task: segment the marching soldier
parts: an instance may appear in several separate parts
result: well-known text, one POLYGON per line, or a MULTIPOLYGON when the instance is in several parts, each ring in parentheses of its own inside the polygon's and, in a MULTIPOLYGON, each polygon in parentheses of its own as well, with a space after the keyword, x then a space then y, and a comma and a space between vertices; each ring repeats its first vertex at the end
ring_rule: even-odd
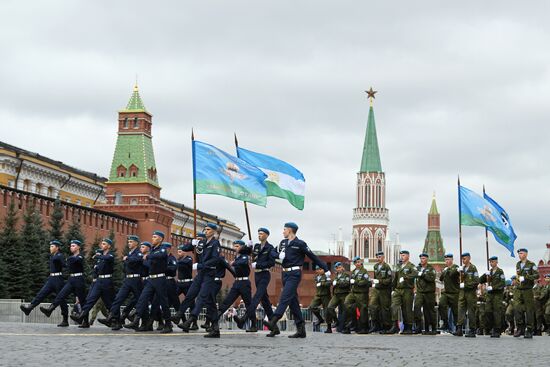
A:
MULTIPOLYGON (((312 313, 316 316, 318 325, 324 323, 325 321, 321 314, 320 306, 322 306, 326 317, 327 308, 330 301, 331 295, 331 280, 330 276, 327 276, 325 272, 321 267, 315 266, 316 275, 314 278, 316 289, 316 293, 309 307, 312 313)), ((327 325, 327 329, 328 329, 330 325, 327 325)))
POLYGON ((417 269, 418 275, 416 279, 416 296, 414 302, 414 308, 416 327, 414 333, 417 334, 421 333, 425 335, 436 335, 437 333, 436 327, 437 319, 435 308, 435 286, 436 272, 433 266, 428 263, 428 253, 423 253, 419 255, 420 259, 420 263, 417 269), (422 332, 422 316, 424 316, 424 332, 422 332))
POLYGON ((345 310, 345 300, 348 295, 350 291, 350 276, 346 273, 344 268, 341 262, 335 262, 334 267, 336 272, 336 276, 332 283, 333 287, 333 295, 327 307, 326 317, 327 327, 325 333, 332 333, 332 324, 335 320, 337 322, 338 318, 335 310, 337 306, 339 310, 345 310))
MULTIPOLYGON (((50 242, 49 275, 46 282, 35 297, 28 306, 20 305, 20 309, 28 316, 32 310, 36 307, 48 296, 53 293, 58 294, 60 293, 64 286, 64 281, 62 272, 65 265, 65 260, 60 251, 61 242, 57 240, 53 240, 50 242)), ((64 300, 60 300, 60 304, 63 321, 57 326, 61 327, 65 327, 69 326, 68 321, 68 306, 64 300)))
MULTIPOLYGON (((166 251, 168 255, 167 257, 166 280, 166 284, 168 307, 172 307, 176 310, 179 310, 180 304, 177 288, 176 278, 177 268, 177 260, 175 256, 173 256, 171 252, 172 244, 168 242, 163 242, 162 246, 166 251)), ((151 313, 155 321, 158 321, 157 331, 160 331, 164 329, 164 322, 162 319, 158 296, 155 296, 151 307, 151 313)))
MULTIPOLYGON (((246 310, 246 314, 242 317, 236 315, 234 319, 238 327, 242 329, 247 319, 248 319, 254 327, 256 324, 256 307, 261 303, 263 309, 268 319, 272 318, 273 312, 268 293, 268 288, 271 277, 270 269, 275 265, 275 259, 278 259, 278 254, 275 248, 266 240, 270 234, 268 228, 258 228, 258 236, 260 243, 254 245, 253 254, 253 262, 251 265, 254 270, 256 291, 250 305, 246 310)), ((277 335, 279 332, 277 325, 274 325, 277 335)))
POLYGON ((486 293, 485 288, 483 284, 479 284, 477 290, 476 315, 477 325, 478 327, 476 331, 476 335, 484 335, 484 334, 488 335, 487 325, 486 318, 486 293))
POLYGON ((538 268, 534 263, 527 259, 528 251, 526 248, 521 248, 517 251, 520 259, 516 265, 516 272, 519 283, 517 287, 518 291, 518 299, 516 300, 518 307, 516 321, 518 329, 514 335, 515 337, 519 337, 522 331, 524 331, 524 338, 532 338, 534 326, 534 302, 533 289, 534 283, 539 277, 538 268), (525 323, 523 317, 523 311, 525 314, 525 323))
POLYGON ((372 289, 370 293, 369 310, 372 322, 370 333, 380 331, 385 331, 391 329, 391 318, 390 314, 391 298, 392 272, 391 268, 385 261, 385 257, 384 252, 381 251, 376 253, 377 262, 374 266, 374 278, 372 281, 372 289))
POLYGON ((309 257, 313 263, 325 270, 327 276, 330 276, 330 272, 326 264, 315 255, 309 248, 305 242, 299 239, 296 235, 298 227, 294 222, 289 222, 284 224, 283 234, 284 238, 279 245, 279 259, 282 260, 283 274, 282 273, 283 287, 280 297, 279 304, 272 317, 269 321, 264 321, 264 325, 268 327, 271 333, 267 335, 274 336, 278 334, 277 321, 281 319, 288 306, 294 318, 297 330, 295 334, 288 336, 291 338, 306 338, 305 323, 301 310, 297 292, 302 276, 302 268, 305 256, 309 257))
POLYGON ((543 331, 544 323, 544 304, 543 295, 545 286, 544 284, 544 280, 537 281, 533 290, 534 297, 535 319, 535 327, 533 335, 536 336, 541 336, 543 331))
POLYGON ((114 289, 112 281, 114 266, 114 255, 111 251, 112 241, 108 237, 102 240, 100 247, 103 252, 97 252, 92 258, 96 259, 97 263, 95 267, 97 274, 97 280, 90 290, 86 298, 86 301, 81 312, 77 315, 72 315, 70 318, 79 323, 87 324, 89 312, 99 299, 101 298, 107 310, 111 308, 114 296, 114 289))
POLYGON ((355 326, 356 333, 361 334, 367 334, 369 329, 368 324, 368 305, 369 289, 372 283, 371 283, 368 272, 363 265, 363 260, 359 257, 355 257, 353 260, 355 267, 350 276, 351 291, 345 299, 346 319, 346 325, 343 334, 350 334, 350 330, 352 326, 355 326), (355 311, 358 307, 360 314, 359 320, 357 320, 356 313, 355 311))
MULTIPOLYGON (((40 305, 40 309, 48 318, 56 307, 63 303, 68 295, 72 293, 76 296, 79 302, 84 302, 86 294, 85 290, 83 257, 80 253, 81 241, 77 240, 70 240, 70 250, 72 255, 67 260, 67 265, 69 272, 69 278, 62 289, 57 295, 54 301, 47 308, 40 305)), ((63 322, 59 325, 63 326, 68 323, 68 315, 63 315, 63 322)))
POLYGON ((402 334, 412 334, 412 325, 414 320, 413 313, 413 301, 414 295, 413 291, 414 285, 414 281, 418 274, 416 267, 409 260, 410 254, 408 250, 401 250, 400 253, 401 263, 397 269, 394 280, 394 290, 392 293, 391 309, 392 313, 392 328, 386 334, 396 334, 399 330, 398 323, 400 310, 402 312, 404 328, 402 334))
MULTIPOLYGON (((177 292, 178 298, 182 293, 185 297, 187 295, 193 280, 192 277, 193 258, 186 254, 186 245, 182 245, 178 247, 177 254, 177 292)), ((186 319, 184 314, 180 317, 179 311, 172 319, 173 322, 177 324, 180 320, 185 321, 186 319)), ((194 301, 191 305, 192 309, 194 306, 194 301)))
POLYGON ((443 323, 441 330, 449 332, 455 329, 458 318, 458 305, 459 285, 460 281, 459 276, 458 265, 453 263, 453 253, 448 253, 444 255, 446 267, 442 271, 439 279, 443 282, 444 289, 443 290, 439 302, 439 308, 440 318, 442 319, 443 323), (449 322, 449 309, 451 310, 453 323, 452 328, 449 322))
POLYGON ((476 266, 470 262, 471 257, 469 252, 466 252, 461 255, 464 265, 458 269, 460 273, 460 289, 459 296, 457 329, 454 335, 457 336, 463 336, 463 328, 467 314, 469 326, 469 330, 464 336, 476 338, 476 329, 477 325, 476 314, 477 298, 476 293, 479 282, 479 276, 476 266))
MULTIPOLYGON (((232 265, 235 275, 235 280, 232 287, 219 308, 219 316, 223 315, 240 296, 247 310, 250 308, 251 300, 251 284, 249 278, 250 273, 249 260, 249 255, 251 251, 250 247, 245 245, 244 241, 240 240, 233 241, 233 243, 237 256, 231 265, 232 265)), ((255 323, 250 328, 245 331, 249 332, 258 332, 255 323)))
POLYGON ((546 325, 546 331, 548 336, 550 336, 550 273, 546 273, 545 276, 546 285, 545 286, 543 292, 542 300, 545 301, 544 310, 544 314, 546 325))
POLYGON ((506 290, 505 296, 505 300, 507 304, 505 312, 505 318, 508 326, 507 335, 514 335, 516 327, 515 318, 516 312, 515 310, 517 306, 516 305, 515 299, 517 299, 517 285, 516 274, 511 276, 510 284, 506 290))
POLYGON ((498 267, 498 256, 492 256, 489 260, 491 269, 480 277, 480 283, 486 283, 486 298, 485 309, 486 319, 489 323, 488 328, 492 328, 491 337, 494 338, 499 338, 502 330, 502 309, 503 295, 505 284, 505 276, 503 270, 498 267))
POLYGON ((109 316, 105 319, 98 319, 99 322, 115 330, 121 330, 123 321, 128 317, 128 314, 135 306, 143 288, 143 283, 141 279, 143 264, 143 255, 140 251, 139 246, 140 242, 138 236, 130 235, 127 239, 127 244, 129 249, 129 253, 123 259, 125 278, 120 289, 118 291, 109 311, 109 316), (125 307, 124 313, 121 317, 121 306, 131 293, 133 297, 131 302, 125 307))

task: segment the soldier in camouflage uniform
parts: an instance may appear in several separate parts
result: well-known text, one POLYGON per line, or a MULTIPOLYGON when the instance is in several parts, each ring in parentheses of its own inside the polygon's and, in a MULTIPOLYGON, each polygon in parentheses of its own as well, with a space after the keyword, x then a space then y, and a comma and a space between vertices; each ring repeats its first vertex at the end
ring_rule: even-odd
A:
POLYGON ((321 305, 326 314, 328 304, 329 304, 331 297, 331 280, 330 276, 327 276, 325 272, 321 267, 315 266, 316 275, 314 278, 316 289, 316 293, 309 307, 311 311, 317 318, 317 326, 325 322, 325 321, 321 314, 320 307, 321 305))
POLYGON ((439 279, 443 284, 444 288, 439 301, 439 314, 443 324, 440 330, 449 332, 454 330, 458 317, 458 297, 460 288, 459 287, 460 280, 459 279, 458 265, 453 263, 453 254, 451 253, 444 254, 446 267, 442 271, 439 279), (449 322, 449 309, 451 310, 453 323, 452 328, 449 322))
POLYGON ((491 337, 496 338, 500 337, 502 329, 502 310, 503 296, 505 284, 505 276, 503 270, 498 267, 498 257, 494 256, 489 259, 491 269, 480 277, 480 283, 486 283, 486 302, 485 309, 489 328, 492 328, 491 337))
POLYGON ((351 291, 345 300, 346 314, 346 324, 343 334, 349 334, 352 325, 356 325, 355 329, 358 334, 364 334, 368 333, 368 300, 369 290, 371 283, 367 270, 363 266, 363 260, 356 256, 353 260, 355 267, 350 277, 351 291), (356 319, 356 310, 358 307, 360 314, 359 320, 356 319))
POLYGON ((416 294, 414 302, 415 327, 414 334, 435 335, 437 334, 436 328, 437 318, 435 310, 435 286, 436 272, 432 265, 428 264, 428 259, 429 257, 427 253, 423 253, 419 255, 420 259, 420 263, 417 267, 418 275, 416 279, 416 294), (424 331, 422 331, 422 316, 424 316, 424 331))
POLYGON ((414 281, 418 274, 416 267, 409 260, 410 253, 406 250, 400 250, 401 263, 395 273, 395 277, 393 281, 394 287, 392 294, 391 310, 392 314, 392 328, 385 333, 390 334, 396 334, 399 330, 398 323, 399 317, 399 313, 401 310, 403 317, 404 329, 402 334, 412 334, 412 325, 414 321, 413 310, 413 301, 414 295, 413 291, 414 285, 414 281))
POLYGON ((486 330, 486 294, 484 286, 479 283, 477 292, 476 313, 476 318, 478 327, 476 331, 476 335, 484 335, 484 331, 486 330))
POLYGON ((548 336, 550 336, 550 273, 549 273, 544 276, 546 277, 545 278, 546 284, 542 292, 542 296, 541 299, 546 302, 545 303, 544 310, 544 314, 546 326, 546 331, 548 336))
POLYGON ((392 271, 390 266, 385 261, 384 252, 376 252, 377 262, 374 266, 374 278, 372 281, 372 288, 370 293, 369 310, 372 322, 370 333, 379 331, 388 330, 391 328, 391 320, 390 313, 391 297, 392 271))
POLYGON ((533 289, 534 283, 539 277, 538 268, 534 263, 527 259, 528 250, 524 248, 520 248, 517 252, 518 252, 520 260, 516 265, 516 273, 519 283, 517 288, 518 290, 518 299, 516 300, 519 307, 516 311, 516 322, 518 329, 514 335, 516 337, 520 337, 522 330, 524 333, 524 338, 532 338, 534 326, 534 304, 533 289), (525 324, 523 321, 523 311, 525 314, 525 324))
POLYGON ((336 262, 334 266, 336 273, 335 278, 332 283, 333 287, 333 295, 328 305, 326 315, 327 328, 325 333, 332 333, 332 323, 337 322, 338 318, 336 312, 336 307, 338 307, 339 311, 345 309, 345 300, 350 291, 350 276, 346 273, 344 268, 341 262, 336 262))
POLYGON ((541 336, 544 324, 544 307, 545 303, 542 299, 543 293, 545 286, 543 280, 539 280, 535 285, 533 289, 534 302, 535 316, 535 327, 533 335, 536 336, 541 336))
POLYGON ((516 322, 515 318, 518 313, 516 310, 518 307, 516 300, 519 298, 518 293, 517 287, 518 283, 516 274, 511 277, 511 284, 508 289, 506 296, 507 306, 505 315, 507 322, 509 326, 508 335, 514 335, 516 328, 516 322))
POLYGON ((461 255, 464 265, 458 269, 460 273, 460 286, 458 312, 459 312, 456 331, 454 335, 459 336, 463 336, 463 327, 467 314, 469 326, 469 329, 465 336, 468 337, 475 337, 476 335, 475 331, 477 326, 476 313, 476 304, 477 300, 476 293, 477 287, 479 283, 479 275, 476 266, 470 262, 470 253, 466 252, 461 255))

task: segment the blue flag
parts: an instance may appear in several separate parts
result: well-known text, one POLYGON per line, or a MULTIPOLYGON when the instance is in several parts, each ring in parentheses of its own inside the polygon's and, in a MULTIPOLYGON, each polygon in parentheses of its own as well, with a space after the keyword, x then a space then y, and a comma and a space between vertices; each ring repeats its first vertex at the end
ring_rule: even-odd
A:
POLYGON ((211 194, 220 195, 256 204, 265 207, 267 202, 267 191, 265 181, 267 175, 258 168, 209 144, 194 140, 193 143, 193 173, 195 194, 211 194))
POLYGON ((508 215, 504 209, 488 196, 482 197, 470 190, 462 186, 459 186, 460 222, 461 225, 486 227, 494 236, 495 240, 504 246, 509 250, 512 257, 515 257, 514 252, 514 243, 517 237, 513 229, 508 215))

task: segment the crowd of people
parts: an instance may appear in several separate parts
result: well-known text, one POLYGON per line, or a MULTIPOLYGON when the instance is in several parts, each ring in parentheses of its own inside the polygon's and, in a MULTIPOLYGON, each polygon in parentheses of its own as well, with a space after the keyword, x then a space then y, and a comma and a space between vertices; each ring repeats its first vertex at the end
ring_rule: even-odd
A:
POLYGON ((59 305, 63 320, 58 326, 69 327, 67 297, 73 294, 81 307, 70 316, 82 329, 90 326, 90 314, 100 300, 108 311, 106 317, 97 320, 113 330, 132 329, 138 332, 152 331, 155 320, 160 333, 173 333, 173 322, 184 332, 199 329, 197 322, 199 315, 206 308, 205 338, 220 338, 219 318, 228 312, 239 298, 244 306, 241 311, 230 315, 238 327, 249 332, 258 332, 257 308, 262 308, 266 314, 261 323, 269 330, 268 338, 280 334, 278 322, 286 319, 287 307, 296 325, 296 332, 288 336, 292 338, 306 338, 305 321, 298 295, 304 261, 307 256, 314 263, 316 293, 309 307, 315 317, 314 330, 326 322, 325 334, 337 331, 344 333, 418 334, 433 335, 446 331, 458 336, 473 337, 486 334, 499 338, 508 323, 508 332, 517 337, 531 338, 545 330, 550 334, 550 275, 546 277, 546 285, 536 284, 539 277, 536 265, 527 259, 528 251, 524 248, 518 249, 519 259, 514 277, 507 281, 496 257, 490 258, 490 270, 480 275, 468 252, 462 253, 460 265, 454 263, 453 254, 445 254, 445 267, 440 273, 430 264, 428 254, 421 252, 419 265, 411 263, 409 250, 400 251, 400 264, 394 269, 387 263, 383 252, 378 252, 371 278, 360 257, 353 258, 351 271, 346 271, 347 264, 338 262, 333 265, 334 277, 326 264, 310 250, 306 243, 297 237, 298 226, 291 222, 284 224, 282 241, 275 247, 268 242, 270 231, 266 228, 258 228, 258 242, 236 240, 233 244, 236 255, 231 263, 221 255, 217 224, 209 223, 190 243, 179 246, 174 257, 163 232, 155 230, 150 241, 141 242, 136 235, 128 236, 128 255, 123 257, 125 277, 120 288, 115 292, 112 276, 115 257, 110 239, 104 239, 94 256, 93 280, 87 293, 84 277, 84 259, 81 253, 82 242, 70 240, 70 255, 66 260, 60 251, 61 241, 50 241, 49 276, 45 284, 29 305, 21 305, 21 310, 27 315, 52 293, 56 299, 48 306, 39 308, 48 318, 59 305), (277 307, 273 307, 267 292, 271 277, 271 270, 277 263, 282 267, 282 289, 277 307), (227 271, 234 277, 233 285, 221 303, 216 300, 227 271), (437 303, 436 298, 436 278, 444 285, 437 303), (254 272, 255 291, 252 295, 250 272, 254 272), (68 280, 64 279, 63 270, 68 269, 68 280))

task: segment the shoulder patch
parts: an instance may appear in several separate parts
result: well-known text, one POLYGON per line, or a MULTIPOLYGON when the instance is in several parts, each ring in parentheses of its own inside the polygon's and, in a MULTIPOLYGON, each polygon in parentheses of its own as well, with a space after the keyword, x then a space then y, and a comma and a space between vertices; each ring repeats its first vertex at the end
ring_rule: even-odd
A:
POLYGON ((537 270, 539 268, 535 265, 533 265, 532 269, 535 270, 537 270))

